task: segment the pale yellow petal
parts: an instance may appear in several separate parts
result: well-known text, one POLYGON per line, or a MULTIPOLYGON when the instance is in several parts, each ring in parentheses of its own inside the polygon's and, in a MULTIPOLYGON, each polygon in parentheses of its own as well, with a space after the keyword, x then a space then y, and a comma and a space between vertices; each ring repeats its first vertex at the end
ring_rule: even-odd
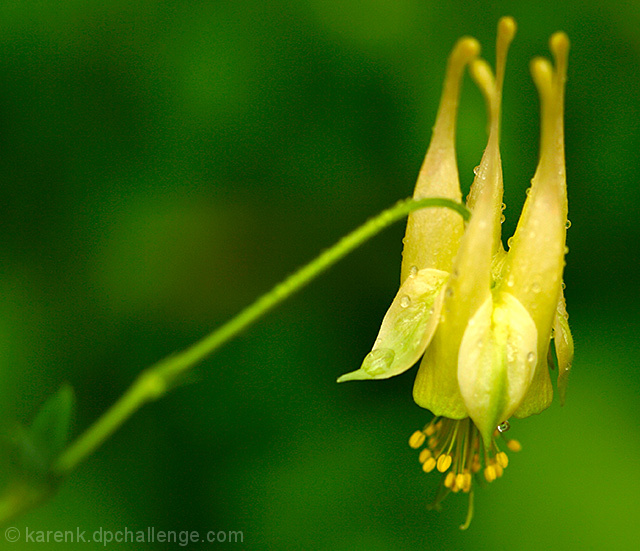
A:
POLYGON ((341 376, 338 381, 377 379, 386 379, 404 372, 413 366, 423 354, 437 327, 442 303, 442 288, 448 276, 446 272, 428 269, 415 272, 404 282, 384 318, 373 349, 366 357, 360 369, 341 376))
POLYGON ((441 416, 453 419, 461 419, 469 417, 459 389, 456 370, 457 366, 457 349, 453 350, 446 345, 442 338, 442 331, 438 329, 426 351, 419 368, 413 388, 413 398, 417 405, 429 410, 437 416, 441 416))
POLYGON ((537 361, 537 333, 535 325, 525 308, 512 296, 507 293, 502 293, 494 299, 490 296, 469 322, 461 343, 458 364, 458 379, 461 393, 469 415, 482 434, 486 445, 490 443, 495 429, 501 422, 509 418, 521 403, 532 381, 537 361))
MULTIPOLYGON (((464 408, 458 388, 458 353, 462 339, 470 319, 485 302, 490 299, 493 260, 499 249, 495 241, 499 236, 502 196, 502 173, 499 146, 500 95, 490 69, 484 61, 473 61, 472 73, 485 97, 489 114, 490 128, 488 143, 473 184, 472 217, 462 238, 452 269, 451 276, 446 285, 443 309, 439 328, 421 364, 414 387, 414 401, 438 415, 456 418, 465 417, 464 408)), ((509 20, 503 20, 499 26, 498 47, 502 75, 506 58, 506 51, 515 31, 515 26, 509 24, 509 20)))
POLYGON ((556 58, 555 74, 549 62, 543 59, 535 59, 532 64, 532 71, 541 101, 541 135, 540 160, 520 219, 508 253, 502 287, 517 298, 532 315, 542 339, 549 335, 559 295, 564 261, 567 217, 567 203, 564 149, 563 116, 564 83, 566 76, 566 60, 568 45, 565 35, 553 35, 551 44, 556 58))
POLYGON ((562 406, 565 402, 568 379, 572 365, 574 353, 574 344, 573 339, 568 322, 568 317, 564 295, 562 295, 558 303, 554 323, 554 342, 556 354, 558 362, 558 379, 557 383, 559 398, 562 406))
POLYGON ((503 17, 499 22, 496 49, 496 75, 495 80, 488 65, 482 60, 475 60, 470 64, 471 75, 483 94, 489 115, 489 142, 473 183, 467 198, 467 205, 470 210, 474 210, 481 192, 486 194, 485 188, 490 187, 491 209, 489 217, 492 222, 491 233, 493 245, 492 250, 495 255, 502 247, 501 238, 502 196, 503 192, 502 171, 499 149, 502 90, 508 50, 516 31, 515 21, 509 17, 503 17))
POLYGON ((547 346, 542 348, 538 347, 538 364, 535 369, 535 372, 528 391, 519 407, 514 411, 513 416, 517 418, 524 418, 539 413, 548 408, 552 401, 553 397, 553 389, 546 361, 549 343, 547 341, 547 346))
POLYGON ((556 61, 555 72, 547 60, 537 59, 532 62, 532 74, 541 99, 541 133, 540 160, 505 263, 504 276, 498 288, 513 294, 525 307, 536 324, 538 335, 538 364, 532 385, 516 416, 523 417, 541 411, 551 403, 552 389, 548 373, 546 358, 551 330, 559 298, 564 262, 567 214, 567 203, 564 149, 563 112, 568 42, 566 35, 558 33, 551 38, 551 48, 556 61))
MULTIPOLYGON (((445 296, 443 321, 443 331, 450 335, 449 346, 458 348, 469 319, 488 298, 491 291, 493 258, 499 251, 501 209, 503 188, 501 160, 499 146, 501 103, 501 90, 497 87, 490 68, 483 60, 475 60, 471 66, 472 75, 485 97, 489 115, 489 134, 488 143, 477 171, 469 198, 469 204, 472 210, 472 216, 465 233, 461 240, 460 247, 454 262, 452 273, 445 296)), ((515 25, 510 18, 503 18, 498 26, 497 57, 499 62, 498 73, 503 76, 507 50, 515 32, 515 25)))
MULTIPOLYGON (((413 198, 436 197, 443 197, 461 201, 461 195, 455 149, 455 132, 461 81, 466 64, 478 55, 480 47, 476 40, 466 36, 457 42, 449 58, 441 100, 431 142, 419 174, 413 198)), ((405 235, 401 276, 402 283, 406 280, 414 267, 418 269, 431 268, 450 271, 452 261, 458 247, 459 240, 464 230, 463 222, 458 214, 444 208, 435 208, 416 211, 409 216, 405 235)))

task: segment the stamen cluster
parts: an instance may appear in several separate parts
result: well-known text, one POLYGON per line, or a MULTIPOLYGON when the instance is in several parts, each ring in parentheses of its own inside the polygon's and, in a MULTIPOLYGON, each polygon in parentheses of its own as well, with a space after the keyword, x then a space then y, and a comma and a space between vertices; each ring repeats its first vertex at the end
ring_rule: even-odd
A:
MULTIPOLYGON (((498 447, 497 438, 508 430, 508 424, 504 423, 497 428, 489 446, 485 446, 479 431, 470 419, 454 420, 442 417, 435 417, 428 425, 412 434, 409 440, 410 448, 419 449, 426 445, 420 452, 419 458, 423 471, 428 473, 436 469, 443 474, 442 484, 448 490, 455 492, 463 491, 467 493, 471 490, 473 478, 482 471, 485 480, 490 483, 502 475, 509 462, 507 454, 498 447)), ((509 450, 516 452, 521 450, 520 442, 510 438, 505 444, 509 450)))

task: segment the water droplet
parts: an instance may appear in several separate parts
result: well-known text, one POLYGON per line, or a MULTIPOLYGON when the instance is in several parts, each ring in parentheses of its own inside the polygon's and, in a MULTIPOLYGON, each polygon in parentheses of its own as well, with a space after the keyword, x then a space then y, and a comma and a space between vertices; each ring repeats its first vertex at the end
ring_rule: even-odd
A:
POLYGON ((527 188, 526 191, 527 198, 529 195, 530 197, 531 192, 531 188, 527 188))
POLYGON ((507 241, 507 245, 510 249, 512 247, 513 241, 513 237, 510 237, 507 241))
POLYGON ((535 353, 533 352, 529 352, 527 355, 527 360, 531 365, 535 360, 535 353))
POLYGON ((414 265, 413 264, 410 268, 410 270, 409 277, 413 277, 412 278, 416 276, 418 272, 418 267, 414 265))
POLYGON ((510 428, 510 425, 508 421, 504 421, 498 425, 497 430, 501 433, 507 432, 510 428))
POLYGON ((480 168, 480 165, 479 165, 477 166, 473 169, 474 176, 475 175, 477 175, 480 168))
POLYGON ((501 224, 502 222, 503 224, 506 219, 505 215, 503 214, 502 213, 500 220, 501 224))
POLYGON ((509 287, 513 287, 514 285, 514 281, 512 276, 510 276, 507 281, 507 286, 509 287))
POLYGON ((565 245, 564 252, 565 255, 569 253, 569 248, 566 246, 565 245))
POLYGON ((532 285, 532 291, 535 293, 539 293, 541 290, 541 286, 539 282, 535 281, 532 285))
POLYGON ((445 292, 445 296, 449 298, 450 298, 453 296, 454 292, 452 288, 448 286, 445 292))
POLYGON ((566 285, 563 281, 561 284, 561 287, 563 290, 566 289, 566 285))
POLYGON ((364 359, 361 369, 373 377, 383 374, 389 370, 394 360, 395 354, 393 350, 386 348, 380 348, 371 351, 364 359))
POLYGON ((565 228, 568 229, 571 227, 571 221, 567 219, 566 223, 565 224, 565 228))
POLYGON ((406 308, 411 305, 411 300, 409 296, 406 295, 401 298, 400 303, 401 307, 406 308))
POLYGON ((504 211, 506 209, 506 205, 507 204, 503 203, 501 205, 501 210, 504 211))

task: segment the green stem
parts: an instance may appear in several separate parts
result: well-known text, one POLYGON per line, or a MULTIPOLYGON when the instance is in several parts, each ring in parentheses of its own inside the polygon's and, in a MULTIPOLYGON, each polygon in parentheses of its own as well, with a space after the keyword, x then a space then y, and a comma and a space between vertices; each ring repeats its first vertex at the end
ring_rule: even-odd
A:
POLYGON ((190 347, 161 361, 142 372, 120 399, 62 453, 54 466, 55 474, 59 476, 66 475, 93 452, 130 417, 143 405, 162 396, 175 385, 178 377, 203 360, 224 343, 231 339, 264 314, 297 291, 359 246, 393 223, 403 218, 413 211, 429 207, 444 207, 456 211, 467 221, 470 216, 469 211, 461 204, 447 198, 428 198, 419 200, 405 199, 377 215, 349 234, 254 302, 229 321, 190 347))

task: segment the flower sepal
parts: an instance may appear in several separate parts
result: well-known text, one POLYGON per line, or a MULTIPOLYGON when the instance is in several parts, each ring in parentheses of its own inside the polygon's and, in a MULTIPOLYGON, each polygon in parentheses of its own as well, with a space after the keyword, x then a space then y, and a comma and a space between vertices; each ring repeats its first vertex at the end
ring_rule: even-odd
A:
POLYGON ((537 363, 537 347, 538 335, 535 323, 527 311, 517 299, 508 293, 502 293, 496 297, 490 296, 469 321, 461 343, 458 361, 458 384, 469 415, 480 432, 486 447, 490 443, 496 426, 511 416, 523 399, 532 381, 537 363))
POLYGON ((385 316, 372 350, 365 358, 360 369, 341 376, 337 381, 342 382, 351 380, 384 379, 403 373, 413 366, 423 354, 432 338, 438 323, 442 304, 442 291, 449 274, 443 271, 429 268, 421 270, 416 269, 410 271, 409 276, 401 286, 385 316))

